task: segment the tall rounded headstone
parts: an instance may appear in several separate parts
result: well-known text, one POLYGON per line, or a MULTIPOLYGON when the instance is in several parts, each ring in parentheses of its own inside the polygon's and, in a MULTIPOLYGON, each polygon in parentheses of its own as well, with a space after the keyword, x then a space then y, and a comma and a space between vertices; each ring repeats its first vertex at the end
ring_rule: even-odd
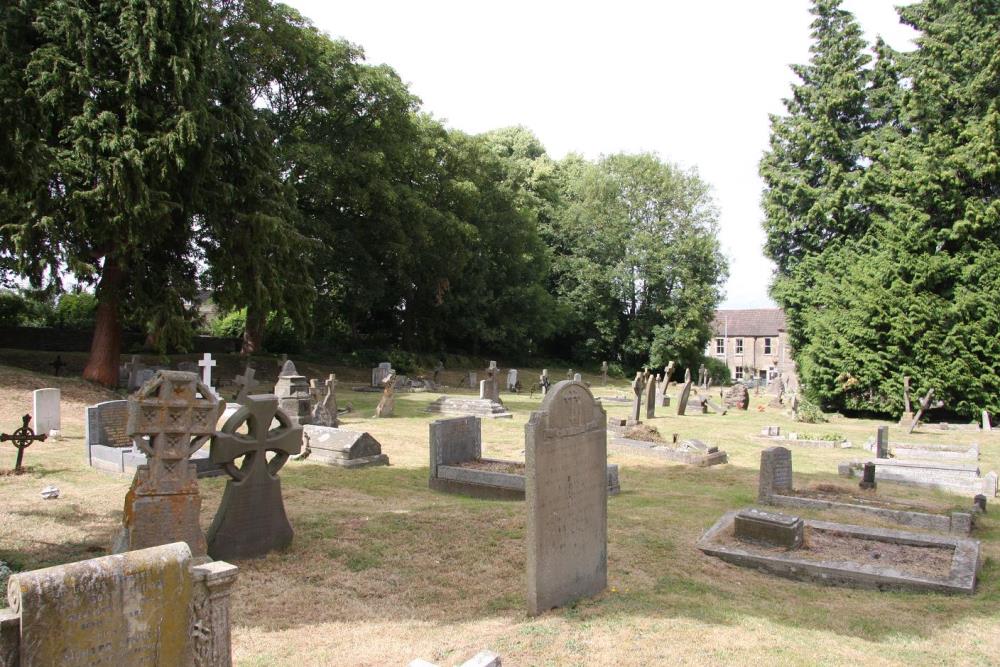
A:
POLYGON ((527 535, 527 604, 529 614, 536 615, 580 598, 594 595, 605 589, 607 584, 607 447, 606 414, 584 384, 573 381, 563 381, 554 386, 546 395, 539 411, 533 412, 525 428, 527 535))

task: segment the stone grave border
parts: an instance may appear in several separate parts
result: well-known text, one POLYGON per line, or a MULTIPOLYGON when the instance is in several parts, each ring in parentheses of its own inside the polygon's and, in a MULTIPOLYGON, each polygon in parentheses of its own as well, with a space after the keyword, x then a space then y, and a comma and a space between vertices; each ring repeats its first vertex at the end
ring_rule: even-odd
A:
POLYGON ((699 467, 706 467, 728 463, 728 455, 724 450, 702 454, 677 450, 669 445, 637 440, 616 436, 609 441, 609 447, 619 452, 662 459, 699 467))
MULTIPOLYGON (((980 448, 978 442, 967 445, 936 443, 895 443, 891 441, 888 444, 892 457, 902 461, 925 459, 944 462, 953 461, 959 463, 972 463, 979 460, 980 448)), ((876 448, 875 440, 869 440, 863 445, 863 449, 874 453, 876 448)))
POLYGON ((954 553, 949 575, 945 578, 921 577, 905 574, 888 566, 874 566, 868 564, 810 560, 796 557, 795 551, 779 552, 768 555, 752 553, 736 546, 719 544, 716 540, 719 536, 733 531, 733 523, 740 509, 724 514, 697 542, 696 547, 706 554, 736 565, 758 569, 781 577, 829 585, 835 585, 882 590, 899 590, 971 594, 975 592, 976 578, 982 564, 979 541, 967 538, 941 536, 812 520, 805 520, 805 527, 815 530, 838 533, 873 541, 907 545, 954 548, 954 553))
MULTIPOLYGON (((930 489, 960 495, 985 495, 989 498, 996 497, 998 484, 996 472, 992 472, 982 475, 977 464, 926 462, 911 460, 883 459, 874 458, 869 460, 876 465, 876 481, 896 483, 930 489), (976 473, 975 478, 968 474, 968 481, 957 478, 947 479, 933 478, 933 470, 958 473, 976 473), (892 468, 903 469, 926 470, 922 478, 902 476, 897 472, 892 472, 892 468)), ((863 469, 865 461, 856 460, 838 463, 838 473, 841 477, 852 478, 863 469)))
POLYGON ((838 449, 848 449, 853 447, 852 443, 848 440, 835 441, 829 440, 813 440, 794 438, 789 438, 788 435, 772 436, 766 436, 758 434, 752 434, 747 436, 750 440, 762 443, 766 443, 770 446, 781 446, 788 445, 815 448, 838 449))

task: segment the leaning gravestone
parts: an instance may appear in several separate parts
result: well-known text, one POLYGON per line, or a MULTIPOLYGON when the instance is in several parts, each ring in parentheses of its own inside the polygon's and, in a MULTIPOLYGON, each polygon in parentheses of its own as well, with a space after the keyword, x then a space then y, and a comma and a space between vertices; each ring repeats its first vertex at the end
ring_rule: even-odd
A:
POLYGON ((677 414, 682 417, 686 412, 688 402, 692 386, 692 382, 690 379, 690 373, 685 374, 687 378, 681 391, 678 399, 677 410, 677 414))
POLYGON ((186 542, 197 557, 206 554, 205 538, 199 523, 201 500, 198 487, 196 466, 190 462, 191 457, 208 439, 214 431, 223 406, 213 392, 199 381, 195 374, 176 371, 159 371, 156 376, 129 399, 127 433, 148 459, 148 463, 138 466, 132 485, 125 499, 123 527, 114 547, 116 553, 181 541, 186 542))
POLYGON ((578 382, 566 381, 557 384, 546 396, 539 411, 533 412, 525 428, 527 527, 527 604, 529 614, 536 615, 579 598, 594 595, 605 589, 607 582, 607 447, 606 414, 585 386, 578 382))
POLYGON ((632 388, 634 396, 631 408, 631 420, 637 424, 640 420, 642 395, 645 385, 644 374, 638 370, 632 384, 632 388))
POLYGON ((271 395, 251 395, 244 406, 231 417, 213 436, 210 455, 212 461, 222 466, 232 478, 227 482, 221 503, 208 533, 208 553, 214 559, 237 559, 258 557, 291 544, 293 532, 285 511, 278 472, 292 455, 300 453, 302 446, 302 427, 293 424, 288 415, 278 409, 278 397, 271 395), (238 432, 245 423, 247 434, 238 432), (268 452, 275 454, 269 462, 266 457, 268 452), (234 462, 242 457, 242 463, 238 468, 234 462), (279 425, 272 430, 271 425, 275 419, 279 425))
POLYGON ((227 666, 231 664, 229 607, 231 590, 238 568, 222 561, 193 566, 191 552, 186 543, 180 542, 16 574, 9 579, 7 596, 11 609, 0 611, 0 662, 3 666, 28 665, 70 667, 98 665, 227 666))
POLYGON ((45 388, 33 391, 33 407, 32 412, 35 432, 39 434, 48 434, 53 430, 57 431, 61 430, 60 398, 60 388, 45 388))
POLYGON ((312 423, 319 426, 336 427, 339 423, 335 392, 336 382, 336 374, 330 374, 321 388, 317 380, 310 380, 310 390, 314 403, 312 414, 312 423))
POLYGON ((652 419, 655 417, 656 399, 656 387, 657 385, 655 376, 651 376, 646 379, 646 385, 645 389, 646 393, 645 397, 646 405, 646 419, 652 419))

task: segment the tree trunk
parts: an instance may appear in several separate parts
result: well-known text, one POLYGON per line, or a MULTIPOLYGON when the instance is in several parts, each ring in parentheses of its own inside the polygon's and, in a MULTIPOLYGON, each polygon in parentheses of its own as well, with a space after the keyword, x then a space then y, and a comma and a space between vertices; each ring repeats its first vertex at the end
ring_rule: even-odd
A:
POLYGON ((98 304, 92 344, 87 364, 83 372, 83 379, 92 381, 111 388, 116 387, 119 379, 119 358, 121 349, 122 333, 120 314, 121 288, 124 282, 124 274, 121 268, 109 254, 105 259, 97 292, 98 304))
POLYGON ((245 356, 259 353, 263 351, 264 332, 266 320, 266 317, 262 309, 258 307, 248 306, 241 354, 245 356))

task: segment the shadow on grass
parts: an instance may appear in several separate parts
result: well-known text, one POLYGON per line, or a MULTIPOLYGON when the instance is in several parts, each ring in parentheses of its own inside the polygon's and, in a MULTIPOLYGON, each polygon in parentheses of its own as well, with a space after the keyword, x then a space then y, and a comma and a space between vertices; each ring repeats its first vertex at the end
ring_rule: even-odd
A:
MULTIPOLYGON (((339 608, 347 601, 377 599, 367 619, 364 605, 357 620, 415 619, 449 625, 503 614, 529 624, 524 609, 524 504, 481 500, 429 491, 426 468, 373 468, 349 471, 304 464, 282 474, 289 489, 321 490, 348 498, 340 502, 314 498, 308 507, 286 503, 297 535, 290 551, 281 558, 295 561, 296 576, 322 592, 322 603, 307 604, 309 611, 291 618, 267 614, 268 606, 282 603, 249 588, 241 590, 255 617, 237 619, 242 626, 287 629, 340 620, 339 608)), ((756 470, 726 466, 692 468, 676 465, 627 466, 622 469, 623 494, 609 499, 609 588, 599 596, 550 612, 575 624, 630 618, 686 618, 713 625, 736 625, 748 618, 763 618, 780 625, 878 641, 901 636, 928 637, 964 620, 993 614, 1000 595, 995 561, 986 561, 978 594, 972 597, 843 589, 787 580, 731 565, 702 554, 693 544, 727 510, 753 504, 756 493, 756 470)), ((995 554, 1000 531, 988 520, 977 536, 995 554)), ((275 563, 239 562, 251 579, 266 575, 275 563)), ((296 586, 288 586, 281 595, 296 596, 296 586)), ((797 483, 809 483, 811 476, 796 476, 797 483)))

